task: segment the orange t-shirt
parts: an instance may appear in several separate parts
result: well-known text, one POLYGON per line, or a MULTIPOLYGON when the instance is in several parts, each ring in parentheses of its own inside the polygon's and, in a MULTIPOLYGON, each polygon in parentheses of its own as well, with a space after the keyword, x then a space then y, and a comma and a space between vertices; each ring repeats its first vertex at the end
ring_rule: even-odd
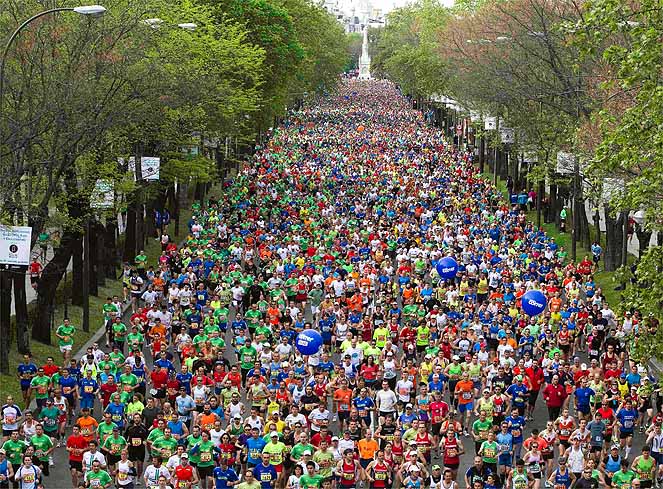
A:
POLYGON ((334 399, 338 404, 338 411, 346 412, 350 411, 350 404, 352 396, 352 391, 349 389, 343 390, 338 388, 334 393, 334 399))
POLYGON ((98 422, 92 416, 86 417, 88 418, 81 417, 77 420, 76 424, 80 427, 81 433, 85 440, 89 442, 95 439, 98 425, 98 422))
POLYGON ((375 439, 365 440, 367 439, 362 439, 358 442, 357 446, 360 458, 365 459, 372 459, 379 448, 377 441, 375 439))
POLYGON ((459 404, 468 404, 473 402, 473 392, 474 386, 472 381, 468 380, 460 380, 456 385, 455 389, 455 393, 459 398, 459 404))

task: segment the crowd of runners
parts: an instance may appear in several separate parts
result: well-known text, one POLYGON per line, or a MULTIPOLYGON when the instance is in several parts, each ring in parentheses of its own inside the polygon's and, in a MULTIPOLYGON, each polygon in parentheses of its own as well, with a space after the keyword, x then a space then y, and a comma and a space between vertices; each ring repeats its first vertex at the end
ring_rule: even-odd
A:
POLYGON ((179 247, 166 241, 157 265, 151 268, 142 252, 136 269, 126 267, 124 300, 135 304, 128 317, 121 314, 123 299, 109 298, 104 308, 108 345, 95 345, 79 358, 71 358, 73 325, 65 322, 57 331, 63 356, 36 367, 28 356, 17 371, 24 399, 7 399, 3 409, 3 441, 0 453, 0 488, 132 487, 200 489, 427 488, 441 489, 642 488, 658 486, 663 465, 662 398, 657 383, 632 357, 640 328, 655 327, 635 311, 617 317, 594 282, 595 263, 587 258, 572 264, 564 250, 527 220, 524 207, 510 204, 478 171, 470 154, 456 151, 389 82, 349 80, 333 95, 321 97, 290 117, 218 198, 195 206, 188 239, 179 247), (311 328, 319 330, 324 343, 316 355, 301 355, 294 342, 298 332, 311 328), (530 288, 545 292, 548 308, 539 316, 526 316, 519 299, 530 288), (434 264, 450 255, 461 265, 455 278, 441 281, 434 264), (49 478, 57 451, 67 452, 70 480, 49 478))

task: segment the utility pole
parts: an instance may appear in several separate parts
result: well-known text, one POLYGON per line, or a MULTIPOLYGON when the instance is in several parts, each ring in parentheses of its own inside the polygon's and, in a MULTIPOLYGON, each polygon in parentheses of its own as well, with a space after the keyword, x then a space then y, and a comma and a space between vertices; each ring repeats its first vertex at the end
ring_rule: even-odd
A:
POLYGON ((90 239, 89 235, 90 231, 90 217, 86 216, 85 220, 83 240, 83 270, 82 268, 83 308, 82 327, 84 332, 89 332, 90 326, 89 313, 90 267, 90 239))

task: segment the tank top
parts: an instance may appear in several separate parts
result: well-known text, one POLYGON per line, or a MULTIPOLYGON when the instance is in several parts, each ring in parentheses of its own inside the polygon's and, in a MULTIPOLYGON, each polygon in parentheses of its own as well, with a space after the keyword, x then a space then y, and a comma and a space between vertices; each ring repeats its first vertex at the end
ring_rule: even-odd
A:
POLYGON ((527 489, 528 485, 528 478, 526 473, 519 473, 514 471, 511 478, 512 480, 512 489, 527 489))
POLYGON ((608 455, 605 465, 606 469, 607 472, 611 472, 614 473, 620 470, 621 462, 621 455, 618 455, 617 460, 613 459, 611 455, 608 455))
POLYGON ((355 486, 356 482, 356 470, 355 463, 348 463, 343 460, 341 468, 341 476, 340 485, 346 487, 351 487, 355 486))
POLYGON ((460 458, 458 453, 459 449, 457 440, 454 437, 453 439, 445 438, 444 445, 444 453, 443 462, 445 466, 452 465, 460 463, 460 458))
POLYGON ((374 481, 372 485, 377 488, 383 488, 387 486, 389 467, 384 463, 376 462, 372 470, 372 477, 374 481))
POLYGON ((570 488, 571 482, 571 478, 570 471, 567 469, 565 473, 562 473, 559 468, 555 470, 554 481, 555 484, 562 485, 566 488, 570 488))
POLYGON ((125 486, 133 482, 134 478, 133 476, 129 474, 130 469, 129 464, 129 460, 125 461, 118 461, 117 473, 118 485, 125 486))
POLYGON ((647 461, 644 458, 640 457, 635 467, 636 472, 641 481, 643 480, 647 481, 652 480, 651 476, 651 472, 654 464, 654 459, 650 457, 647 461))
POLYGON ((568 441, 572 431, 574 423, 573 419, 564 420, 562 419, 559 423, 559 439, 568 441))
POLYGON ((404 446, 401 444, 397 446, 398 445, 394 444, 392 446, 392 452, 393 458, 395 463, 398 464, 402 463, 404 459, 404 446))
POLYGON ((568 466, 571 471, 575 473, 579 473, 583 471, 584 463, 584 455, 582 450, 571 447, 568 454, 568 466))
POLYGON ((192 389, 192 396, 196 405, 203 405, 206 399, 206 391, 204 386, 194 386, 192 389))
POLYGON ((386 379, 391 379, 396 378, 397 375, 396 370, 396 365, 394 361, 385 360, 382 365, 383 369, 383 377, 386 379))
POLYGON ((417 433, 415 440, 417 447, 417 451, 425 455, 429 454, 431 449, 432 442, 429 434, 427 433, 422 434, 417 433))

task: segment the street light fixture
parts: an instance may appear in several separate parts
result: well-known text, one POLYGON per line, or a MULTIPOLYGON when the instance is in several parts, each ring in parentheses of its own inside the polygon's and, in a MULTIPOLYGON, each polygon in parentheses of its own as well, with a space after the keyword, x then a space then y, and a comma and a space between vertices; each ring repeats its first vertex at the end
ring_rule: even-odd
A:
MULTIPOLYGON (((157 30, 164 22, 164 20, 159 18, 151 18, 143 20, 143 23, 157 30)), ((199 26, 194 23, 177 23, 177 27, 184 30, 193 31, 199 26)))
MULTIPOLYGON (((61 7, 49 9, 38 13, 29 18, 19 25, 11 35, 5 44, 0 61, 0 122, 4 117, 3 111, 4 93, 5 67, 9 51, 14 41, 21 32, 25 28, 34 21, 44 16, 54 13, 67 11, 94 18, 100 17, 106 12, 106 8, 100 5, 88 5, 90 6, 68 7, 61 7)), ((11 301, 11 292, 8 299, 7 292, 10 291, 10 283, 8 273, 6 269, 0 267, 0 288, 3 292, 0 295, 0 302, 7 300, 11 301)), ((9 330, 9 317, 0 317, 0 334, 6 334, 9 330)), ((0 359, 0 368, 4 369, 8 366, 4 364, 9 353, 3 350, 0 359)), ((0 168, 2 165, 2 150, 0 147, 0 168)), ((0 309, 9 311, 9 308, 2 306, 0 309)), ((2 133, 0 127, 0 141, 2 141, 2 133)), ((4 350, 4 343, 2 347, 4 350)))
POLYGON ((191 31, 193 31, 198 27, 197 24, 193 23, 181 23, 177 25, 180 29, 191 31))

